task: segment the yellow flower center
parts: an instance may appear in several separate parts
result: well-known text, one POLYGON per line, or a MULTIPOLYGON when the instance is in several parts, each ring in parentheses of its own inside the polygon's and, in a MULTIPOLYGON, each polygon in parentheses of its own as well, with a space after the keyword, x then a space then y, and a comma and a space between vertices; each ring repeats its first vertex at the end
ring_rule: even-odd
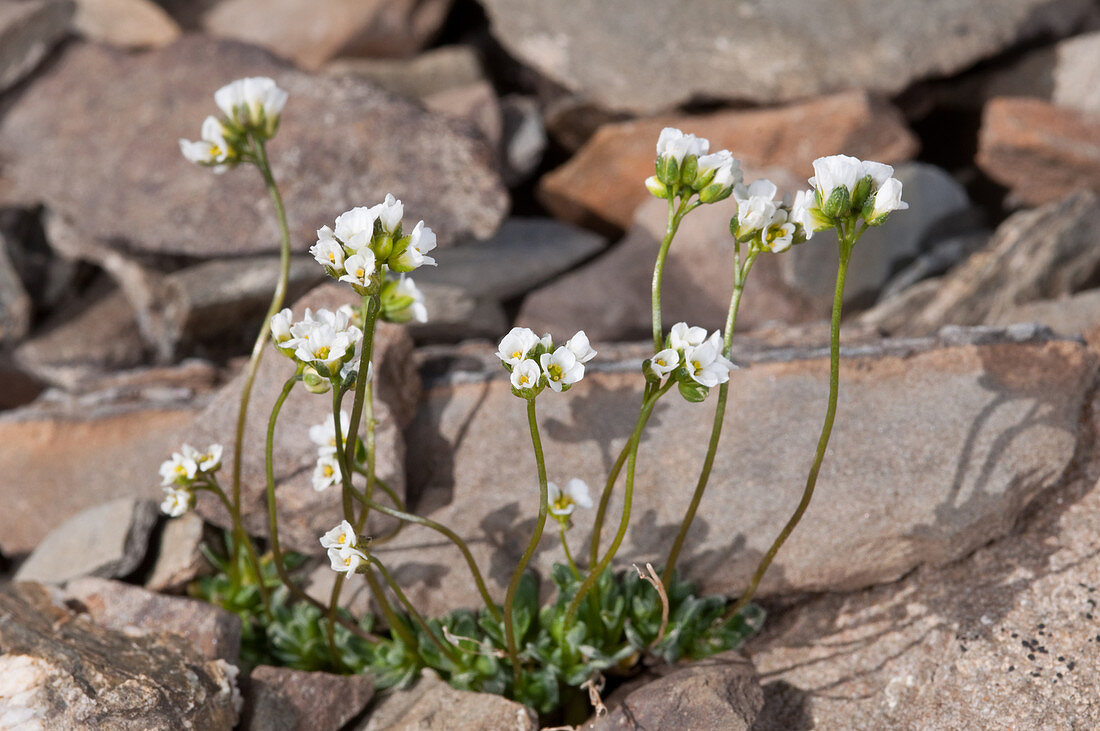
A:
POLYGON ((322 359, 327 358, 330 352, 330 348, 326 346, 320 346, 315 352, 315 357, 322 359))
POLYGON ((573 504, 573 500, 567 495, 563 495, 554 500, 553 506, 556 511, 561 512, 566 510, 573 504))
POLYGON ((334 469, 329 465, 323 465, 323 473, 325 477, 330 477, 334 475, 334 469))
POLYGON ((655 364, 661 367, 666 367, 667 365, 666 361, 662 358, 658 358, 654 360, 655 364))
POLYGON ((694 369, 695 374, 700 373, 703 369, 703 368, 700 362, 694 359, 691 363, 694 369))
POLYGON ((342 533, 337 539, 337 543, 338 543, 342 544, 346 542, 346 536, 342 533))
POLYGON ((563 373, 561 367, 556 364, 552 364, 547 369, 549 378, 555 381, 559 381, 563 377, 563 373))
POLYGON ((344 559, 344 565, 346 566, 350 566, 351 562, 351 557, 349 556, 344 559))
POLYGON ((518 359, 516 360, 521 359, 523 355, 521 351, 517 350, 511 354, 511 358, 518 359))

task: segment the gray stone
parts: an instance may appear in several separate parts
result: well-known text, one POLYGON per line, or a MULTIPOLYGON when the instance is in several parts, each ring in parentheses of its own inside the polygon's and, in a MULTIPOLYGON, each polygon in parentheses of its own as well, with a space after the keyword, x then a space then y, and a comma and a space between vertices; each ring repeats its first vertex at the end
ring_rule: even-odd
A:
POLYGON ((7 728, 99 728, 168 731, 181 728, 228 729, 236 725, 238 696, 235 684, 237 669, 221 660, 207 660, 178 636, 157 634, 137 637, 98 626, 88 618, 69 611, 41 585, 26 583, 0 589, 0 675, 0 724, 7 728))
MULTIPOLYGON (((966 212, 971 206, 965 189, 944 170, 924 163, 908 163, 898 167, 894 175, 903 183, 903 198, 911 208, 893 214, 885 225, 868 230, 860 240, 853 255, 846 282, 846 301, 875 297, 899 265, 932 248, 936 242, 931 237, 948 219, 966 212)), ((809 244, 792 248, 790 252, 782 257, 784 280, 787 284, 826 306, 832 301, 838 259, 835 231, 819 232, 809 244)))
POLYGON ((9 344, 19 341, 26 335, 30 328, 33 310, 33 304, 13 263, 8 250, 9 243, 6 236, 0 231, 0 343, 9 344))
POLYGON ((921 283, 917 292, 907 291, 892 300, 886 300, 860 317, 861 321, 894 333, 919 335, 933 332, 947 324, 974 325, 1004 321, 1004 314, 1018 306, 1035 300, 1052 299, 1071 294, 1090 284, 1100 267, 1100 252, 1095 245, 1095 238, 1100 228, 1100 196, 1090 192, 1081 192, 1038 209, 1016 213, 1001 224, 987 245, 940 279, 921 283))
POLYGON ((194 367, 182 366, 189 376, 182 382, 170 380, 161 369, 145 384, 102 384, 102 388, 78 394, 46 392, 36 403, 0 414, 0 475, 0 501, 6 508, 0 512, 0 548, 9 553, 26 553, 35 547, 49 531, 81 511, 116 498, 160 500, 158 465, 180 446, 180 432, 206 404, 211 390, 209 383, 191 379, 194 367))
POLYGON ((1065 40, 1056 46, 1057 64, 1053 72, 1054 82, 1052 101, 1058 105, 1090 112, 1100 112, 1100 32, 1094 32, 1065 40))
MULTIPOLYGON (((332 394, 317 395, 309 393, 300 384, 295 386, 283 407, 275 433, 274 468, 280 514, 279 534, 284 547, 313 555, 321 551, 316 539, 343 518, 339 488, 333 487, 319 493, 312 488, 310 478, 317 460, 317 447, 309 438, 309 427, 324 423, 332 413, 332 394)), ((376 441, 377 447, 376 473, 400 495, 404 494, 404 443, 401 430, 412 414, 420 385, 410 362, 412 342, 401 326, 382 324, 376 332, 374 345, 376 441)), ((241 486, 245 528, 254 535, 268 535, 268 515, 266 493, 265 445, 268 418, 285 381, 294 375, 294 362, 269 348, 263 358, 252 390, 243 445, 241 486)), ((231 484, 232 455, 243 377, 242 373, 221 388, 209 404, 179 436, 179 441, 197 445, 220 443, 226 446, 221 483, 227 490, 231 484)), ((299 319, 306 307, 335 309, 342 304, 358 304, 359 297, 345 284, 328 284, 318 287, 291 307, 299 319)), ((230 522, 222 504, 211 495, 201 495, 197 511, 211 523, 228 529, 230 522)), ((347 396, 342 408, 351 414, 351 396, 347 396)), ((374 524, 368 524, 368 533, 375 530, 374 524)))
MULTIPOLYGON (((634 226, 624 239, 603 256, 531 293, 523 302, 517 322, 541 333, 548 331, 562 339, 583 328, 598 349, 600 341, 637 339, 651 332, 651 285, 654 261, 667 225, 667 201, 652 199, 640 209, 634 226)), ((667 257, 662 286, 663 319, 669 325, 681 320, 713 330, 724 326, 731 298, 734 268, 733 241, 729 234, 730 208, 721 204, 700 207, 683 221, 667 257)), ((813 307, 806 297, 782 281, 780 268, 781 256, 766 254, 758 258, 750 274, 737 319, 737 329, 744 332, 769 322, 798 323, 827 313, 827 309, 813 307)))
POLYGON ((377 704, 367 719, 355 727, 357 731, 480 731, 534 731, 539 728, 536 715, 531 709, 498 695, 458 690, 450 687, 431 670, 424 670, 417 684, 410 689, 393 691, 377 704))
MULTIPOLYGON (((953 330, 936 339, 879 341, 846 348, 842 363, 840 408, 815 500, 762 583, 763 594, 851 589, 895 580, 918 565, 948 563, 1009 530, 1030 500, 1061 477, 1081 443, 1080 419, 1097 361, 1079 341, 1054 339, 1033 327, 1016 330, 953 330)), ((679 565, 707 593, 737 594, 799 500, 818 435, 827 392, 828 366, 824 350, 788 349, 733 351, 742 368, 733 375, 726 426, 709 487, 679 565)), ((512 395, 503 371, 485 348, 486 374, 467 350, 446 379, 429 383, 420 414, 406 435, 409 453, 422 456, 409 464, 409 484, 419 512, 446 524, 467 539, 496 596, 500 597, 529 535, 537 506, 536 477, 523 403, 512 395)), ((637 360, 619 360, 613 352, 595 360, 584 380, 563 397, 547 391, 537 402, 549 480, 584 479, 598 495, 607 471, 631 432, 642 390, 637 360)), ((710 432, 714 403, 688 404, 673 393, 656 407, 638 460, 631 528, 617 557, 621 567, 646 561, 663 564, 690 497, 710 432)), ((376 551, 422 610, 431 613, 480 603, 455 549, 424 529, 412 526, 376 551)), ((577 554, 586 556, 593 511, 576 511, 570 542, 577 554)), ((544 575, 561 556, 556 536, 548 533, 534 564, 544 575)), ((621 484, 609 504, 613 525, 623 506, 621 484)), ((604 547, 613 532, 605 525, 604 547)))
POLYGON ((153 568, 149 577, 144 584, 148 590, 162 592, 180 592, 192 581, 202 575, 211 573, 213 569, 203 555, 200 549, 201 544, 209 537, 204 521, 195 514, 190 512, 179 517, 166 521, 160 536, 159 544, 153 568))
POLYGON ((454 0, 314 0, 307 4, 291 0, 221 0, 203 15, 202 28, 210 34, 257 44, 290 58, 303 68, 318 68, 336 55, 409 56, 429 42, 440 29, 454 0))
POLYGON ((1058 333, 1066 335, 1077 335, 1087 333, 1100 325, 1100 289, 1091 289, 1075 294, 1055 299, 1034 301, 1010 308, 991 319, 990 325, 1005 325, 1024 322, 1038 323, 1058 333))
POLYGON ((993 99, 984 108, 979 136, 978 167, 992 179, 1010 189, 1009 204, 1041 205, 1060 200, 1071 193, 1086 189, 1100 192, 1100 117, 1093 113, 1058 106, 1041 100, 1009 97, 993 99))
POLYGON ((305 672, 282 667, 257 666, 243 683, 245 701, 240 728, 252 731, 338 731, 364 709, 374 695, 374 687, 370 675, 355 675, 347 676, 318 672, 305 672))
MULTIPOLYGON (((1100 557, 1096 549, 1096 517, 1100 511, 1095 451, 1084 450, 1077 468, 1064 482, 1040 497, 1011 535, 979 549, 961 561, 938 568, 923 568, 895 583, 852 594, 821 596, 770 618, 766 632, 747 647, 765 683, 765 705, 755 727, 760 731, 819 728, 897 729, 1028 728, 1090 729, 1100 725, 1095 689, 1100 681, 1100 645, 1095 606, 1100 588, 1100 557)), ((1087 428, 1095 435, 1095 415, 1087 428)))
POLYGON ((69 21, 73 14, 74 6, 70 0, 10 0, 0 4, 0 76, 0 92, 5 91, 29 75, 39 64, 54 46, 67 34, 69 21))
POLYGON ((498 300, 491 296, 480 297, 470 293, 464 288, 447 284, 424 283, 420 286, 428 313, 428 321, 424 323, 412 323, 408 325, 409 331, 417 342, 454 342, 474 338, 497 338, 509 329, 510 321, 498 300))
POLYGON ((739 654, 727 652, 691 664, 662 678, 645 684, 631 693, 605 717, 590 722, 582 728, 598 731, 657 729, 722 729, 726 731, 749 731, 764 703, 764 695, 751 662, 739 654))
POLYGON ((980 229, 969 233, 949 235, 935 241, 928 250, 918 256, 890 279, 883 287, 879 297, 880 301, 889 299, 900 294, 922 280, 947 273, 951 269, 987 244, 992 234, 989 230, 980 229))
POLYGON ((504 178, 509 185, 514 185, 524 181, 536 170, 542 159, 548 143, 547 132, 538 102, 535 98, 517 94, 510 94, 500 100, 503 127, 500 153, 504 178))
POLYGON ((422 100, 438 93, 477 84, 487 80, 476 50, 472 46, 456 45, 431 49, 413 57, 404 59, 358 58, 347 57, 335 59, 326 66, 326 72, 338 75, 351 75, 369 82, 392 93, 409 98, 422 100))
POLYGON ((76 13, 73 22, 74 29, 86 39, 129 49, 163 47, 175 41, 181 35, 181 29, 174 19, 161 7, 151 0, 77 0, 76 13))
POLYGON ((190 164, 179 153, 176 138, 195 139, 204 116, 218 112, 211 96, 221 83, 240 76, 268 75, 290 94, 278 134, 269 145, 269 155, 286 203, 295 251, 304 252, 315 239, 315 230, 352 206, 375 203, 391 192, 404 201, 407 218, 426 220, 444 246, 461 236, 487 237, 497 229, 509 202, 493 166, 492 151, 465 128, 358 80, 309 75, 293 69, 257 48, 191 36, 159 51, 131 55, 100 46, 72 43, 36 84, 35 93, 19 98, 0 123, 0 148, 6 159, 5 173, 22 199, 45 201, 64 217, 79 221, 85 236, 106 240, 128 253, 182 255, 204 258, 278 251, 278 227, 259 175, 250 166, 219 176, 190 164), (113 177, 120 150, 126 150, 125 185, 113 177), (49 157, 30 152, 50 148, 49 157))
POLYGON ((87 576, 110 577, 123 577, 134 571, 143 562, 158 511, 155 502, 121 498, 82 511, 47 533, 28 558, 20 567, 15 577, 17 581, 35 581, 60 584, 75 578, 87 576))
POLYGON ((602 251, 608 243, 603 237, 570 224, 542 218, 509 218, 491 239, 440 251, 436 257, 439 266, 421 268, 414 274, 417 284, 442 284, 461 288, 473 296, 502 301, 519 296, 602 251))
POLYGON ((237 664, 241 642, 241 618, 216 605, 197 599, 161 595, 130 584, 99 578, 84 577, 70 581, 65 588, 66 597, 79 601, 81 606, 96 623, 107 628, 134 634, 149 634, 172 633, 184 638, 204 657, 210 659, 221 659, 233 664, 237 664))
POLYGON ((481 0, 491 18, 493 35, 513 56, 572 93, 610 109, 642 115, 667 110, 698 99, 735 99, 768 104, 858 87, 893 95, 920 78, 951 75, 1030 37, 1070 32, 1092 7, 1090 0, 1012 0, 1000 3, 992 15, 983 0, 940 0, 920 3, 855 0, 825 5, 808 0, 781 0, 758 5, 720 1, 694 3, 689 10, 676 5, 652 5, 640 13, 631 2, 572 2, 549 5, 532 0, 481 0))

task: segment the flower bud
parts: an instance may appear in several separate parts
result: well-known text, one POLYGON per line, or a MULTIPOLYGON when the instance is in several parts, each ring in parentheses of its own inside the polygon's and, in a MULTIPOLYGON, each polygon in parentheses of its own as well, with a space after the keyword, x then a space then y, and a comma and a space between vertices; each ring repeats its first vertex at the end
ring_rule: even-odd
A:
POLYGON ((832 219, 843 218, 848 217, 851 207, 851 199, 850 194, 847 188, 843 186, 837 186, 832 191, 827 199, 821 209, 825 216, 832 219))
POLYGON ((690 402, 695 403, 701 402, 705 400, 709 392, 709 388, 698 383, 690 379, 680 379, 677 384, 679 392, 684 399, 690 402))
POLYGON ((865 175, 857 184, 852 194, 850 207, 852 211, 861 211, 867 201, 872 189, 873 181, 871 175, 865 175))
POLYGON ((659 180, 657 176, 650 176, 645 181, 646 188, 652 195, 658 198, 667 199, 670 195, 669 188, 659 180))
POLYGON ((670 156, 658 158, 656 166, 656 176, 660 182, 671 188, 676 186, 679 182, 680 177, 679 172, 679 167, 676 159, 670 156))
POLYGON ((694 182, 698 172, 698 157, 695 155, 689 155, 683 159, 680 169, 679 182, 683 185, 690 186, 694 182))
POLYGON ((328 377, 321 375, 314 367, 310 366, 304 369, 302 377, 302 381, 305 388, 310 392, 316 394, 322 394, 328 392, 331 387, 331 383, 328 377))

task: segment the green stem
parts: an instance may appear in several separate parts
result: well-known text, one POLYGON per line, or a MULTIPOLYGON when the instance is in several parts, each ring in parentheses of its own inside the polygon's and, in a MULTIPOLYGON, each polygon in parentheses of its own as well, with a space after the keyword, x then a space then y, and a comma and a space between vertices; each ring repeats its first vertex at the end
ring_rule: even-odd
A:
MULTIPOLYGON (((278 531, 273 460, 274 431, 280 410, 298 379, 296 375, 287 381, 275 403, 268 424, 265 449, 265 458, 269 529, 269 534, 273 559, 277 572, 282 582, 293 595, 326 613, 329 607, 305 593, 294 583, 287 570, 281 550, 278 531)), ((377 641, 377 637, 364 631, 356 624, 338 616, 337 621, 351 632, 369 641, 377 641)), ((342 660, 334 656, 334 662, 339 666, 342 660)))
POLYGON ((566 535, 567 523, 566 521, 561 521, 560 524, 559 534, 565 556, 567 558, 568 564, 574 576, 579 580, 581 576, 568 546, 566 535))
POLYGON ((611 562, 623 540, 628 527, 632 505, 635 464, 642 431, 658 399, 676 382, 670 377, 666 384, 648 398, 643 404, 637 425, 630 439, 632 445, 627 462, 627 471, 624 495, 624 504, 618 532, 604 557, 594 566, 589 567, 589 573, 578 589, 569 606, 565 620, 567 626, 573 622, 585 595, 596 583, 603 572, 611 562))
MULTIPOLYGON (((376 444, 375 437, 375 429, 376 425, 373 416, 373 383, 368 381, 366 385, 364 403, 364 417, 366 432, 364 443, 366 454, 365 476, 367 481, 365 486, 364 495, 369 499, 373 499, 374 488, 377 481, 375 473, 376 468, 375 457, 376 444)), ((369 514, 369 509, 365 504, 356 524, 358 532, 362 530, 369 514)), ((348 461, 353 463, 356 461, 353 455, 348 461)), ((391 496, 396 500, 396 495, 391 492, 391 496)))
POLYGON ((372 556, 371 561, 379 571, 386 582, 413 619, 421 629, 433 642, 442 653, 456 666, 461 664, 459 659, 448 646, 443 643, 416 609, 385 567, 377 558, 372 556))
POLYGON ((724 616, 723 621, 731 619, 752 599, 763 577, 777 553, 801 519, 812 499, 817 479, 827 448, 836 414, 839 389, 839 353, 840 327, 845 281, 852 248, 865 229, 859 231, 850 241, 842 229, 838 227, 839 261, 832 312, 830 335, 830 370, 828 408, 819 438, 814 460, 808 475, 802 497, 796 509, 761 561, 746 590, 724 616))
MULTIPOLYGON (((712 430, 703 465, 692 498, 666 562, 661 581, 668 586, 688 532, 691 526, 708 483, 715 458, 723 426, 730 381, 720 385, 712 430)), ((740 246, 735 243, 735 283, 725 326, 723 355, 728 358, 731 352, 732 338, 741 299, 747 276, 759 252, 755 250, 748 255, 743 270, 740 265, 740 246)))
POLYGON ((665 235, 662 240, 654 269, 651 288, 652 326, 653 332, 654 352, 658 352, 662 349, 663 333, 661 318, 661 288, 664 265, 673 239, 684 216, 697 206, 689 206, 687 200, 681 198, 679 207, 675 206, 670 196, 669 201, 669 212, 665 235))
POLYGON ((243 541, 248 558, 257 577, 257 586, 265 612, 270 620, 271 616, 270 595, 264 582, 261 564, 251 539, 246 532, 240 518, 239 511, 234 510, 224 492, 215 480, 211 479, 205 488, 217 495, 231 517, 233 526, 234 542, 234 548, 243 541))
POLYGON ((479 592, 489 611, 497 621, 501 621, 502 616, 491 598, 482 575, 467 545, 454 531, 439 523, 430 519, 389 507, 366 498, 355 491, 355 498, 365 506, 402 521, 417 524, 435 530, 453 542, 463 555, 467 563, 479 592))
MULTIPOLYGON (((624 445, 610 471, 597 507, 590 541, 589 560, 588 566, 593 566, 597 563, 599 556, 599 546, 603 525, 609 505, 610 498, 619 475, 629 455, 634 442, 631 438, 624 445)), ((644 427, 646 417, 640 411, 635 427, 635 432, 644 427)), ((647 383, 646 390, 643 395, 643 405, 651 394, 647 383)))
MULTIPOLYGON (((347 441, 354 449, 345 451, 342 459, 343 493, 344 511, 346 515, 353 513, 352 499, 353 489, 351 482, 351 468, 354 461, 353 453, 358 441, 359 426, 363 415, 367 378, 372 356, 375 325, 381 308, 378 295, 364 295, 362 300, 363 328, 363 342, 357 375, 353 405, 348 431, 347 441)), ((372 487, 373 482, 368 474, 368 487, 372 487)), ((365 524, 366 510, 360 520, 365 524)), ((376 278, 382 276, 380 272, 376 272, 376 278)), ((348 519, 351 523, 356 524, 354 520, 348 519)))
POLYGON ((384 593, 384 589, 379 583, 369 566, 364 574, 373 595, 377 601, 391 631, 399 635, 412 652, 418 652, 418 643, 409 629, 394 611, 384 593))
POLYGON ((504 624, 507 649, 517 682, 521 673, 515 637, 513 609, 515 595, 522 576, 536 549, 543 533, 548 512, 548 489, 544 457, 536 418, 535 399, 531 397, 527 403, 528 420, 537 467, 540 493, 539 512, 534 533, 512 577, 506 593, 504 608, 504 624))

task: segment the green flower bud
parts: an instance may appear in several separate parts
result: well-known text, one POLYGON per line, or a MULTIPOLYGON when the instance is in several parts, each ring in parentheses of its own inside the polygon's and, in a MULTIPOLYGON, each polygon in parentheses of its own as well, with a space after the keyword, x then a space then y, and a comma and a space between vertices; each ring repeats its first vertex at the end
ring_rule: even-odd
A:
POLYGON ((844 218, 850 214, 851 204, 851 199, 850 194, 847 188, 843 186, 837 186, 831 193, 828 199, 821 208, 822 212, 831 219, 844 218))
POLYGON ((651 176, 645 180, 646 189, 653 195, 658 198, 666 199, 670 197, 670 192, 668 187, 659 180, 657 176, 651 176))
POLYGON ((379 261, 386 261, 390 256, 394 248, 394 240, 392 236, 388 234, 382 233, 374 236, 371 243, 371 248, 375 255, 379 261))
POLYGON ((851 197, 851 210, 856 211, 861 210, 869 198, 873 184, 872 176, 866 174, 857 184, 851 197))
POLYGON ((684 159, 680 169, 679 181, 682 185, 691 186, 695 179, 698 171, 698 157, 694 155, 687 155, 684 159))
POLYGON ((679 167, 676 160, 671 156, 666 156, 657 160, 656 170, 657 178, 663 183, 671 189, 673 189, 678 185, 680 177, 679 172, 679 167))
POLYGON ((678 389, 682 397, 686 400, 693 403, 701 402, 705 400, 709 392, 708 388, 688 378, 689 379, 682 379, 678 381, 678 389))
POLYGON ((302 379, 304 387, 310 392, 316 394, 322 394, 328 392, 331 387, 331 383, 328 377, 321 375, 314 367, 307 367, 303 372, 302 379))
POLYGON ((712 184, 703 188, 699 193, 699 199, 702 203, 706 204, 718 202, 727 198, 733 193, 733 186, 726 186, 718 184, 712 184))

